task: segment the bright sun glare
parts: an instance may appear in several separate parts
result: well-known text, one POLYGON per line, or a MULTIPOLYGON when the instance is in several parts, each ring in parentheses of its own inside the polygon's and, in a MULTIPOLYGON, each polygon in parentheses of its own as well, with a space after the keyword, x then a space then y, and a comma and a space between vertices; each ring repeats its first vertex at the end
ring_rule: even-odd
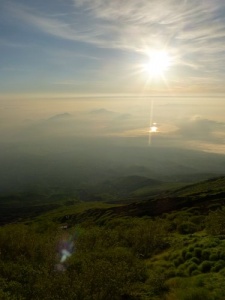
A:
POLYGON ((170 67, 171 63, 171 59, 169 55, 166 51, 156 51, 149 53, 149 61, 145 66, 145 71, 147 71, 150 77, 156 78, 157 77, 162 77, 169 67, 170 67))
POLYGON ((153 133, 158 131, 158 127, 156 125, 158 124, 154 123, 153 124, 150 128, 150 132, 152 132, 153 133))

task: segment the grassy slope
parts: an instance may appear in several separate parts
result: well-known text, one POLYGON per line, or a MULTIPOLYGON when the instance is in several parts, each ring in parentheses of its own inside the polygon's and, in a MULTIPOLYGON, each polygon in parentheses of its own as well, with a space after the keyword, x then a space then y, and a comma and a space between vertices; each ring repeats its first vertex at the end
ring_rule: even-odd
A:
MULTIPOLYGON (((165 193, 161 196, 140 202, 133 203, 128 205, 118 205, 94 202, 90 203, 76 203, 55 209, 27 222, 31 228, 37 228, 45 233, 52 224, 58 228, 60 223, 67 223, 71 226, 70 231, 72 232, 78 223, 88 229, 86 235, 90 234, 90 242, 94 244, 95 233, 97 245, 101 240, 112 242, 110 235, 118 232, 122 237, 122 241, 127 238, 136 256, 142 255, 142 239, 147 241, 146 245, 150 245, 155 242, 145 229, 145 224, 149 226, 149 217, 154 216, 156 222, 152 232, 153 237, 158 228, 157 217, 161 216, 162 224, 166 224, 166 247, 158 248, 142 259, 147 269, 147 278, 141 289, 137 289, 139 295, 129 299, 155 299, 175 300, 206 299, 217 300, 225 298, 224 280, 225 276, 225 235, 211 235, 207 230, 207 223, 209 229, 211 224, 207 217, 209 211, 225 204, 225 177, 220 177, 165 193), (102 228, 103 232, 98 230, 94 228, 102 228), (105 237, 104 230, 109 231, 105 237), (135 218, 144 216, 146 218, 135 218), (139 246, 136 245, 139 240, 139 246)), ((95 246, 87 249, 90 254, 95 250, 95 246)), ((8 253, 11 246, 7 245, 8 253)), ((211 227, 218 224, 213 222, 211 227)), ((112 235, 112 239, 116 238, 112 235)))
POLYGON ((225 177, 223 176, 221 177, 209 179, 205 181, 194 184, 178 189, 174 194, 178 196, 200 196, 200 197, 212 195, 222 195, 222 193, 225 193, 225 177))
POLYGON ((34 190, 0 197, 0 225, 5 224, 27 218, 36 216, 49 211, 59 208, 63 209, 65 205, 71 206, 73 204, 77 204, 83 202, 104 202, 120 204, 121 203, 131 203, 140 199, 141 201, 150 196, 166 190, 169 190, 175 187, 180 187, 181 184, 166 183, 141 176, 125 176, 119 178, 108 180, 100 184, 92 186, 88 185, 76 190, 64 190, 59 187, 52 189, 51 188, 44 190, 38 187, 34 190))
POLYGON ((104 205, 99 201, 91 203, 84 203, 76 199, 76 197, 65 193, 55 193, 43 195, 41 194, 24 194, 0 198, 0 206, 1 210, 0 219, 2 224, 27 218, 31 218, 49 211, 53 211, 51 214, 64 221, 63 216, 70 215, 74 222, 91 217, 94 219, 104 218, 104 215, 111 218, 117 216, 145 216, 143 215, 154 216, 160 215, 179 209, 196 206, 202 211, 217 207, 225 202, 225 177, 221 177, 182 187, 178 183, 171 184, 162 182, 139 176, 129 176, 106 183, 103 192, 116 190, 118 194, 129 195, 123 197, 121 201, 108 201, 112 204, 104 205), (127 201, 129 204, 121 205, 127 201), (77 209, 82 207, 82 212, 77 209), (155 196, 156 191, 160 194, 155 196))
MULTIPOLYGON (((79 222, 86 219, 90 218, 101 223, 107 222, 107 220, 117 217, 135 217, 150 216, 154 217, 162 215, 165 213, 170 213, 177 210, 192 209, 193 207, 202 213, 207 213, 210 209, 214 209, 223 205, 225 205, 225 177, 221 177, 185 187, 174 191, 161 194, 160 196, 154 197, 150 194, 148 200, 139 201, 142 199, 140 198, 135 198, 137 201, 126 205, 122 204, 118 206, 112 205, 109 207, 99 207, 86 210, 74 213, 71 208, 68 212, 68 222, 72 224, 79 222)), ((61 212, 58 219, 62 222, 66 221, 65 214, 63 217, 61 212)), ((56 218, 57 213, 56 211, 55 216, 56 218)))

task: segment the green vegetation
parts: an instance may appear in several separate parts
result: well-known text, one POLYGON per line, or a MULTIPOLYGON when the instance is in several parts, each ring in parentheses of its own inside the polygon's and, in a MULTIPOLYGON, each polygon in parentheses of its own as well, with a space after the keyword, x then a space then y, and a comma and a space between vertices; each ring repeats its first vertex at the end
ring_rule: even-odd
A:
POLYGON ((89 203, 84 203, 71 199, 62 199, 58 208, 35 217, 26 218, 17 223, 4 225, 0 229, 0 299, 7 300, 47 299, 96 300, 110 299, 157 300, 216 300, 225 299, 225 210, 223 197, 217 199, 220 209, 210 209, 212 202, 206 199, 204 205, 195 198, 193 205, 191 192, 190 200, 185 194, 185 202, 183 197, 173 198, 180 201, 179 206, 174 202, 156 199, 125 205, 116 205, 95 202, 89 203), (168 203, 166 211, 161 205, 168 203))

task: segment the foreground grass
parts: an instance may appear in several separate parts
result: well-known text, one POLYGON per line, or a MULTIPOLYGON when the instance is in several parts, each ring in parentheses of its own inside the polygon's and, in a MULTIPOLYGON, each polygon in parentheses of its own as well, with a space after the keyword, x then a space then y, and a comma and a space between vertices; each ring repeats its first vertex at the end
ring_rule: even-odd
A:
POLYGON ((77 206, 69 206, 44 215, 31 222, 8 225, 0 228, 0 299, 6 300, 17 299, 69 299, 73 300, 134 299, 195 300, 204 299, 217 300, 225 298, 225 225, 224 210, 213 211, 205 215, 200 215, 197 209, 187 209, 166 214, 159 218, 111 217, 104 216, 104 223, 100 219, 96 222, 90 217, 64 231, 60 227, 58 220, 66 213, 81 213, 87 210, 109 207, 105 204, 95 203, 82 203, 77 206))

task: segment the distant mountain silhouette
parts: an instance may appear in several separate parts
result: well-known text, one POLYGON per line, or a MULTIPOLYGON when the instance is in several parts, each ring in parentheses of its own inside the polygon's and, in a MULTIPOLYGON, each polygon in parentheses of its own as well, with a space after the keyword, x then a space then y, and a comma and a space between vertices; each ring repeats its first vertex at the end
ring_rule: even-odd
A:
POLYGON ((107 116, 112 115, 116 115, 117 113, 113 111, 108 110, 103 108, 99 109, 93 110, 90 112, 90 114, 95 115, 109 115, 107 116))
POLYGON ((63 113, 55 115, 49 118, 48 121, 56 120, 60 120, 68 118, 72 116, 72 115, 66 112, 67 113, 63 113))

